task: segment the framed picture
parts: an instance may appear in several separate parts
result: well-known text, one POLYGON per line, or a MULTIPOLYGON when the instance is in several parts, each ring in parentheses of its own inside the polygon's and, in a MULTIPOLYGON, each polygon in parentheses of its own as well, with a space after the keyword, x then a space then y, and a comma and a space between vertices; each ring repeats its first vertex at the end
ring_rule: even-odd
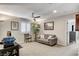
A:
POLYGON ((19 30, 19 22, 13 21, 11 21, 11 30, 19 30))
POLYGON ((44 30, 54 30, 54 21, 50 22, 45 22, 44 25, 44 30))

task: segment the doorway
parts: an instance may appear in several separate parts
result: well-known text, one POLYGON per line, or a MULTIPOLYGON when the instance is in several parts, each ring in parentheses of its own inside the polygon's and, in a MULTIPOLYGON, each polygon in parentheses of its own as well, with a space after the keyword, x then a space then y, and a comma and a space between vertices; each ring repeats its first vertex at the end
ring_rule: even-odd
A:
POLYGON ((75 20, 73 19, 69 20, 68 21, 68 43, 70 44, 74 42, 76 42, 76 37, 75 24, 75 20))

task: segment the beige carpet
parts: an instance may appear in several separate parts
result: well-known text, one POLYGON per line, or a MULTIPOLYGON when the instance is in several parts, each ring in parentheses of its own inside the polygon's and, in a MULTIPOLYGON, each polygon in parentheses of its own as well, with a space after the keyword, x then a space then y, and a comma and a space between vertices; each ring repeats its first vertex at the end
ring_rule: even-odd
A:
POLYGON ((23 48, 20 49, 20 55, 23 56, 77 56, 78 54, 77 45, 76 44, 72 44, 68 46, 65 46, 67 47, 57 45, 50 47, 52 46, 48 46, 40 43, 34 42, 29 42, 31 43, 27 43, 21 44, 23 48))

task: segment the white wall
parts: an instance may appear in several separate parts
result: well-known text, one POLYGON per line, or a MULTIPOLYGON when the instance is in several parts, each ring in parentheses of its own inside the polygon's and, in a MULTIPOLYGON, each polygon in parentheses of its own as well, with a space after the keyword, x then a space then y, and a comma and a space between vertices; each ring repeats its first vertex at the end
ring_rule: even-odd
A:
MULTIPOLYGON (((42 25, 41 34, 55 34, 58 38, 58 44, 62 45, 66 45, 65 39, 66 41, 65 36, 66 23, 64 19, 60 19, 58 20, 54 20, 54 30, 44 30, 44 22, 42 22, 41 27, 42 25)), ((45 21, 46 21, 46 20, 45 19, 45 21)))
MULTIPOLYGON (((67 22, 70 18, 71 21, 71 19, 75 19, 75 16, 73 15, 66 15, 68 16, 59 17, 55 19, 45 20, 42 19, 41 22, 39 19, 38 23, 39 22, 41 26, 41 33, 39 34, 55 34, 58 38, 58 44, 66 46, 64 45, 68 45, 68 29, 67 22), (44 30, 44 22, 48 22, 46 21, 54 21, 54 30, 44 30)), ((6 37, 6 32, 10 30, 11 30, 11 21, 10 23, 11 19, 10 21, 0 22, 0 34, 1 32, 0 37, 0 41, 5 35, 6 37)), ((13 36, 17 39, 17 42, 22 43, 24 43, 24 34, 19 31, 21 30, 17 31, 12 31, 13 36)), ((19 22, 21 21, 18 20, 14 20, 19 22)), ((77 34, 78 34, 78 33, 77 32, 77 34)), ((78 40, 78 37, 77 38, 78 40)))
POLYGON ((1 21, 0 23, 0 36, 1 34, 1 21))
POLYGON ((40 25, 41 23, 41 34, 55 34, 58 38, 58 44, 66 46, 67 44, 68 46, 68 32, 67 21, 70 19, 74 19, 75 18, 73 14, 72 15, 62 16, 64 17, 59 17, 55 19, 53 19, 42 21, 41 21, 40 25), (54 30, 44 30, 44 22, 48 22, 46 21, 54 21, 54 30))
MULTIPOLYGON (((24 32, 23 34, 20 30, 16 31, 11 30, 11 21, 13 20, 6 20, 8 21, 0 22, 0 27, 1 25, 0 30, 0 34, 1 32, 0 36, 0 40, 4 39, 2 38, 6 36, 7 31, 11 31, 12 33, 12 37, 13 35, 16 39, 16 42, 20 43, 24 43, 24 32)), ((12 21, 18 21, 19 23, 19 30, 20 28, 20 23, 21 23, 20 19, 17 19, 12 21)), ((27 21, 26 20, 26 22, 27 22, 27 21)))

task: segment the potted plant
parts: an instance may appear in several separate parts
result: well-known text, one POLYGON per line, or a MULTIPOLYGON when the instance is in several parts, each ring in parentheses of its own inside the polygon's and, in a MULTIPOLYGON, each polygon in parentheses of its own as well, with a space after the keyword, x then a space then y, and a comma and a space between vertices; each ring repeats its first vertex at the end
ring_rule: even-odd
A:
POLYGON ((32 24, 32 33, 33 31, 35 42, 37 39, 37 37, 39 33, 40 29, 40 25, 38 23, 34 22, 32 24))

